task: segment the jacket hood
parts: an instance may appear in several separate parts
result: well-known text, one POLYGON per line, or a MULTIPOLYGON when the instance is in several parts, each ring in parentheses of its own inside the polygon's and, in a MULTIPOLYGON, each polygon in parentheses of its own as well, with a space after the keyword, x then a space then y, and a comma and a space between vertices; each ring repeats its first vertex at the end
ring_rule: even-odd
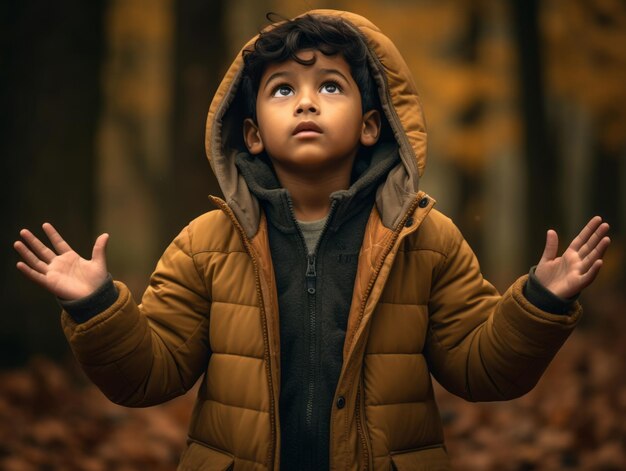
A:
MULTIPOLYGON (((401 160, 388 174, 386 179, 377 190, 376 205, 383 224, 389 228, 394 228, 408 211, 417 197, 419 178, 423 173, 426 161, 426 131, 422 105, 411 74, 407 65, 392 41, 367 19, 353 13, 334 10, 320 9, 303 13, 311 15, 339 17, 355 30, 367 46, 370 68, 378 88, 385 123, 392 132, 384 133, 376 146, 395 146, 401 160)), ((244 45, 227 71, 213 98, 207 118, 205 145, 207 156, 226 200, 248 237, 253 237, 257 232, 261 215, 261 207, 256 197, 250 190, 236 163, 237 154, 247 152, 243 139, 244 104, 239 88, 244 64, 241 51, 252 47, 258 35, 244 45)), ((271 29, 276 25, 270 25, 265 29, 271 29)))

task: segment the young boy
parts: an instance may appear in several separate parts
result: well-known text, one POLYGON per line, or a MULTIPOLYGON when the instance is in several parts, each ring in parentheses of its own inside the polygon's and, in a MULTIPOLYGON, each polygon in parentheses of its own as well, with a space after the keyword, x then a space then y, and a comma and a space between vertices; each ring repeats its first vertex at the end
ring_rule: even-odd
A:
POLYGON ((482 277, 477 260, 453 222, 433 208, 434 200, 418 188, 426 157, 426 138, 421 105, 407 66, 390 40, 366 19, 350 13, 320 10, 273 26, 249 42, 228 71, 210 107, 207 124, 206 150, 226 200, 212 198, 219 208, 192 221, 168 247, 157 266, 140 306, 135 303, 125 285, 107 276, 105 259, 106 233, 96 240, 91 261, 80 258, 48 223, 43 226, 55 252, 25 229, 15 246, 23 259, 17 268, 59 297, 64 308, 61 321, 74 353, 88 375, 112 401, 129 406, 151 406, 186 392, 203 374, 180 470, 283 469, 292 470, 449 469, 437 407, 434 401, 430 373, 450 391, 472 401, 516 398, 531 389, 578 321, 582 308, 573 298, 596 277, 609 242, 608 225, 595 216, 559 258, 556 232, 548 231, 545 251, 538 265, 501 295, 482 277))

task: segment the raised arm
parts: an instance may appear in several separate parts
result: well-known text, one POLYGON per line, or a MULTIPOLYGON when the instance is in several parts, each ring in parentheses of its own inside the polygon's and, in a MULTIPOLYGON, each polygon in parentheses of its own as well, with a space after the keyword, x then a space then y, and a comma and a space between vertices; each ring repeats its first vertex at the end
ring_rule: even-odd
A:
POLYGON ((140 305, 136 303, 127 287, 121 282, 114 282, 108 277, 104 255, 107 238, 106 234, 99 237, 95 244, 92 260, 88 261, 79 257, 49 224, 43 226, 55 250, 48 248, 27 230, 20 232, 25 242, 17 241, 15 247, 25 261, 18 263, 18 267, 25 275, 57 296, 71 302, 61 302, 67 309, 62 315, 63 329, 75 356, 90 379, 114 402, 129 406, 146 406, 163 402, 188 390, 206 368, 210 352, 208 340, 210 301, 205 282, 194 263, 188 227, 184 229, 168 247, 157 265, 140 305), (111 300, 104 306, 95 298, 111 300), (73 315, 67 312, 71 304, 73 315), (76 310, 84 314, 76 316, 76 310))
MULTIPOLYGON (((484 279, 475 255, 458 230, 454 228, 454 241, 434 277, 429 307, 430 323, 427 357, 434 375, 443 386, 458 395, 474 401, 510 399, 525 393, 533 387, 580 317, 582 309, 579 303, 573 302, 565 313, 554 313, 543 310, 531 302, 525 294, 528 275, 521 276, 501 297, 493 286, 484 279)), ((536 270, 541 273, 540 284, 544 282, 546 273, 553 274, 549 278, 557 283, 548 285, 555 295, 564 297, 578 292, 592 280, 601 264, 600 260, 609 242, 604 236, 609 225, 602 225, 594 218, 568 248, 561 261, 555 261, 556 250, 553 246, 554 240, 549 233, 549 246, 536 270), (560 290, 561 286, 567 286, 568 290, 560 290)))

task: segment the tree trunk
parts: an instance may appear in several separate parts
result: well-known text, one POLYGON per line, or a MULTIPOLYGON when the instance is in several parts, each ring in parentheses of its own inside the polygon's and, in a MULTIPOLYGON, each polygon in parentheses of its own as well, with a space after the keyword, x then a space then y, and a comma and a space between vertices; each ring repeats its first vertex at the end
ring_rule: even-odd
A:
POLYGON ((172 128, 173 134, 173 148, 172 171, 168 184, 166 211, 161 222, 166 239, 170 240, 190 220, 213 208, 207 198, 208 194, 221 195, 221 191, 207 160, 204 148, 205 124, 210 103, 228 64, 232 58, 226 57, 226 41, 223 26, 226 6, 224 1, 179 0, 175 6, 176 18, 174 80, 174 104, 172 128))
POLYGON ((58 356, 68 350, 59 325, 59 308, 51 295, 22 276, 14 266, 20 257, 10 248, 20 229, 26 226, 45 239, 40 225, 45 221, 51 221, 78 252, 89 256, 94 236, 94 141, 100 106, 100 67, 103 48, 102 40, 103 2, 62 0, 54 2, 39 0, 16 0, 5 2, 0 10, 0 105, 2 109, 0 127, 2 133, 0 143, 2 181, 0 201, 4 223, 0 239, 0 284, 3 290, 3 313, 0 317, 0 367, 21 365, 33 352, 58 356))
POLYGON ((527 245, 530 263, 536 263, 535 257, 540 256, 543 250, 547 228, 559 228, 560 217, 557 181, 557 162, 554 143, 548 131, 545 108, 544 87, 542 76, 542 58, 538 25, 539 13, 539 2, 535 0, 514 0, 512 9, 519 59, 521 91, 520 96, 524 129, 524 150, 527 164, 528 206, 528 241, 527 245))

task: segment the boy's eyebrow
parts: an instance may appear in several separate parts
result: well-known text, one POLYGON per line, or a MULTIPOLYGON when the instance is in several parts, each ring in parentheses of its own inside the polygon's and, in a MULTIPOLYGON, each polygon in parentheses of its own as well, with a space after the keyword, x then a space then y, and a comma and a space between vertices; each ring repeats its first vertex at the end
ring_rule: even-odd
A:
POLYGON ((320 73, 323 74, 336 74, 343 78, 345 81, 349 83, 348 79, 342 72, 337 69, 327 68, 322 68, 324 69, 320 69, 320 73))
POLYGON ((265 81, 264 88, 273 80, 277 78, 284 77, 288 77, 294 74, 288 71, 279 71, 274 73, 265 81))

